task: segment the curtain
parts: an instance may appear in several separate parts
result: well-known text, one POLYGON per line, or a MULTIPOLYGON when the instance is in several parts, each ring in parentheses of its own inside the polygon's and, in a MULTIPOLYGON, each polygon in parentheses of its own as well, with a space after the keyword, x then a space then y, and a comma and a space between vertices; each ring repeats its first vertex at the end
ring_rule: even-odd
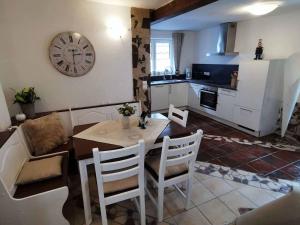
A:
POLYGON ((136 100, 141 102, 142 110, 149 113, 151 110, 150 94, 150 90, 149 86, 151 77, 150 76, 150 27, 150 9, 131 8, 131 20, 132 42, 132 52, 133 74, 133 89, 135 101, 136 100))
POLYGON ((184 37, 184 33, 173 33, 172 35, 173 43, 174 55, 174 59, 175 73, 177 75, 179 75, 180 71, 180 62, 182 47, 182 45, 184 37))

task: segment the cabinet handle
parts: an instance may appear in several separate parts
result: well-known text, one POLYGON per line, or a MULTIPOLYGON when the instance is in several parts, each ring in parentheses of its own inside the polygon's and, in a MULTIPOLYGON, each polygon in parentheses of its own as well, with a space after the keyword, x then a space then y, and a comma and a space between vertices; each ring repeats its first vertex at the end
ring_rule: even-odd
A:
POLYGON ((153 87, 157 88, 161 88, 166 86, 164 85, 158 85, 153 87))
POLYGON ((173 93, 172 92, 172 88, 170 84, 169 86, 169 94, 173 93))
POLYGON ((240 108, 241 110, 249 112, 254 112, 251 110, 243 108, 240 108))

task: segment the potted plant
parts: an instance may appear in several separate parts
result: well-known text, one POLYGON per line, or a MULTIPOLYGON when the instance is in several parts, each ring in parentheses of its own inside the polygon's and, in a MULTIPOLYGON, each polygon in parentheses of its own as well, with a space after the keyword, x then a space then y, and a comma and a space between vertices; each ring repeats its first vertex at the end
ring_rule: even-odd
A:
POLYGON ((35 101, 40 99, 41 98, 37 96, 33 87, 27 87, 29 88, 25 88, 20 91, 17 92, 16 91, 14 104, 17 103, 19 103, 23 113, 29 118, 33 118, 35 115, 35 101))
POLYGON ((130 116, 134 114, 135 114, 135 108, 131 106, 127 103, 124 103, 126 104, 122 104, 124 105, 118 109, 118 112, 123 116, 122 119, 122 125, 124 129, 128 129, 130 126, 130 116))

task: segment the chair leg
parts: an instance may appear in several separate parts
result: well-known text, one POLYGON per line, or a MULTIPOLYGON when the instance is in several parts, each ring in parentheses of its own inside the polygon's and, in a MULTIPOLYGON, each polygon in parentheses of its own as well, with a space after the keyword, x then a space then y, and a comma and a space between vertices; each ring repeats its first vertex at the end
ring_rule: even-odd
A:
POLYGON ((102 225, 108 225, 107 217, 106 210, 106 206, 104 204, 100 204, 101 216, 102 221, 102 225))
POLYGON ((158 218, 158 222, 162 222, 163 220, 163 212, 164 206, 163 208, 164 194, 164 188, 162 187, 158 187, 158 203, 157 207, 158 213, 157 212, 158 218))
POLYGON ((140 196, 140 213, 141 225, 146 225, 146 221, 145 208, 145 193, 142 193, 140 196))
POLYGON ((192 179, 188 179, 186 183, 187 183, 186 186, 186 198, 185 209, 188 210, 190 206, 191 199, 192 189, 192 179))

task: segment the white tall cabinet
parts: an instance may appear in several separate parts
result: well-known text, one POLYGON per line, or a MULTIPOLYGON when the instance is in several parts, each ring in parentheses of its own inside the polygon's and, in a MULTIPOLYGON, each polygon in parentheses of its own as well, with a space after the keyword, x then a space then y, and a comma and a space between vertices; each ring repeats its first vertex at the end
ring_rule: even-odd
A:
POLYGON ((239 78, 236 100, 233 115, 234 121, 237 125, 255 132, 260 136, 266 135, 273 132, 278 127, 277 120, 279 117, 279 113, 282 102, 282 88, 284 61, 282 60, 270 60, 272 61, 263 60, 261 61, 253 61, 241 62, 239 66, 239 78))

